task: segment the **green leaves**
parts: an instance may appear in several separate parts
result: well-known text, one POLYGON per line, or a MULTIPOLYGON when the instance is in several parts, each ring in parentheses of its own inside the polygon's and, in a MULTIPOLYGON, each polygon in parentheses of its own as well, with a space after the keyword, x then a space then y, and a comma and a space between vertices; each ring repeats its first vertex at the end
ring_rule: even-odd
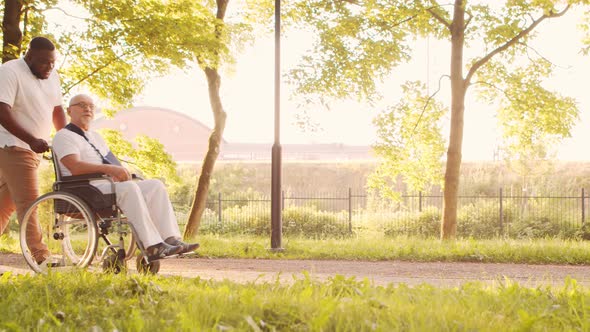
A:
MULTIPOLYGON (((226 61, 232 62, 229 52, 230 39, 224 23, 217 20, 212 12, 200 3, 189 0, 171 1, 149 0, 124 0, 106 3, 98 0, 74 0, 88 12, 88 17, 77 24, 85 29, 72 29, 60 35, 59 43, 65 58, 61 71, 66 93, 78 85, 83 85, 103 99, 107 99, 117 108, 128 106, 132 100, 142 89, 145 82, 155 77, 166 73, 171 66, 186 68, 195 63, 216 68, 226 61)), ((235 28, 236 35, 248 29, 235 28)))
POLYGON ((393 185, 397 183, 398 175, 413 190, 417 191, 424 190, 431 184, 440 184, 442 180, 442 158, 444 151, 445 141, 441 133, 442 125, 441 120, 447 110, 443 105, 428 96, 424 84, 417 82, 406 82, 403 87, 404 95, 398 104, 389 108, 378 116, 374 122, 377 128, 377 142, 374 147, 376 153, 384 159, 383 163, 378 167, 369 180, 370 187, 390 197, 395 197, 393 185))
POLYGON ((400 63, 409 59, 409 49, 403 42, 408 36, 408 32, 400 23, 408 19, 408 12, 378 1, 370 1, 361 5, 354 2, 340 1, 318 1, 312 0, 297 2, 287 10, 286 16, 295 19, 295 26, 301 29, 310 30, 316 38, 313 49, 303 56, 302 63, 290 72, 288 81, 296 87, 296 93, 321 97, 366 99, 370 100, 377 96, 376 83, 389 74, 391 69, 400 63))
POLYGON ((172 156, 165 151, 165 147, 158 140, 142 135, 135 138, 135 146, 130 142, 124 139, 120 131, 109 129, 102 129, 101 134, 114 154, 123 161, 128 162, 132 167, 137 169, 146 178, 157 178, 162 179, 168 184, 177 184, 179 180, 176 170, 176 164, 172 158, 172 156))
POLYGON ((575 100, 546 89, 542 84, 543 78, 551 74, 552 64, 544 60, 540 60, 525 67, 511 67, 493 63, 480 73, 480 78, 488 83, 477 88, 481 95, 488 100, 499 102, 498 121, 503 130, 503 140, 510 157, 518 159, 540 160, 548 157, 552 147, 562 139, 570 136, 570 131, 578 119, 578 109, 575 100))

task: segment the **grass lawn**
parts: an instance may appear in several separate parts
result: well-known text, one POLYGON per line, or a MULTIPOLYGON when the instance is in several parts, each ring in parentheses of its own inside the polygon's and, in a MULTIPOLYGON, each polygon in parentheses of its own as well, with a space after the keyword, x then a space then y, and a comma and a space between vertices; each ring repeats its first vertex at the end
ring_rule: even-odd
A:
POLYGON ((405 237, 392 238, 381 236, 363 236, 347 239, 334 239, 318 240, 295 238, 283 238, 283 252, 277 253, 269 251, 270 243, 269 238, 255 237, 227 237, 207 235, 197 238, 201 245, 199 252, 202 256, 212 257, 302 259, 385 260, 427 261, 500 262, 538 264, 590 264, 590 242, 553 239, 515 240, 458 240, 450 242, 443 242, 438 239, 424 239, 405 237))
POLYGON ((568 280, 562 287, 526 288, 508 281, 492 286, 472 282, 459 287, 438 288, 425 284, 414 288, 403 285, 375 286, 366 280, 359 281, 338 276, 322 283, 303 276, 288 286, 277 282, 242 284, 170 277, 131 275, 114 275, 77 271, 73 273, 25 276, 14 276, 9 273, 0 276, 0 330, 79 331, 292 331, 520 331, 530 330, 590 331, 590 290, 576 284, 575 280, 568 280))
MULTIPOLYGON (((475 282, 456 287, 437 287, 426 284, 410 287, 403 284, 376 286, 368 281, 336 276, 324 282, 302 277, 289 284, 274 282, 238 284, 228 281, 218 282, 194 278, 130 275, 115 275, 81 270, 68 273, 50 273, 46 275, 14 275, 5 272, 0 278, 0 331, 63 331, 285 331, 437 331, 441 330, 514 331, 533 330, 590 331, 590 289, 577 284, 575 280, 566 280, 564 286, 528 288, 507 280, 493 285, 475 282)), ((588 264, 590 260, 590 244, 586 242, 555 240, 460 240, 445 243, 435 239, 368 237, 320 240, 283 238, 284 251, 280 253, 269 252, 269 238, 245 237, 225 237, 208 235, 198 237, 202 247, 199 251, 201 256, 243 258, 450 261, 579 264, 588 264)), ((3 236, 0 240, 0 251, 20 252, 17 238, 3 236)))

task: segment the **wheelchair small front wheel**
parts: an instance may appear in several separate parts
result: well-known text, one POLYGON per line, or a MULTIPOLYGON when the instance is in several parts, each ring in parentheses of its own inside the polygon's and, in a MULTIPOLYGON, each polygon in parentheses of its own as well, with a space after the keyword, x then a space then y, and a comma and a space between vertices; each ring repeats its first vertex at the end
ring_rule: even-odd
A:
POLYGON ((115 253, 109 253, 104 259, 102 263, 104 272, 117 274, 126 271, 125 253, 125 249, 120 249, 115 253))
POLYGON ((69 193, 56 191, 44 195, 38 198, 26 212, 20 226, 20 244, 26 262, 36 273, 44 273, 49 269, 58 270, 76 267, 86 267, 93 261, 97 246, 97 228, 95 223, 94 214, 83 200, 69 193))
POLYGON ((148 263, 145 257, 140 253, 137 257, 136 262, 136 267, 138 272, 144 274, 156 274, 159 272, 160 268, 160 262, 159 260, 153 261, 148 263))

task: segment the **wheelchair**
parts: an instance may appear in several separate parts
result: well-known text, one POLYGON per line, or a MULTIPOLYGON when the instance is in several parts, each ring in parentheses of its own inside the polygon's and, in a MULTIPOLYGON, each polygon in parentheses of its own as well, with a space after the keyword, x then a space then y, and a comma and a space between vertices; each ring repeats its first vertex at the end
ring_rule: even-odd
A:
POLYGON ((20 226, 20 245, 27 264, 37 273, 44 273, 49 270, 56 271, 78 268, 93 268, 102 266, 105 271, 118 273, 126 269, 126 262, 132 258, 139 249, 136 261, 137 272, 156 274, 160 268, 159 260, 149 261, 145 249, 134 232, 133 228, 117 206, 113 179, 104 174, 89 174, 74 176, 62 176, 56 155, 51 151, 51 157, 45 158, 52 160, 56 179, 52 187, 53 191, 39 197, 26 212, 20 226), (27 231, 35 228, 41 233, 43 243, 47 245, 51 256, 46 258, 42 263, 37 262, 33 251, 27 240, 27 231), (108 194, 104 194, 89 182, 95 180, 110 181, 113 190, 108 194))

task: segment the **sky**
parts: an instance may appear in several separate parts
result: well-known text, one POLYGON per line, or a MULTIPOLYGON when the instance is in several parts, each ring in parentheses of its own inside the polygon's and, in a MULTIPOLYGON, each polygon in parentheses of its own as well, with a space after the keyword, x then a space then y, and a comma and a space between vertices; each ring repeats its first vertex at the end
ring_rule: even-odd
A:
MULTIPOLYGON (((351 101, 343 101, 331 104, 329 109, 307 109, 313 120, 321 129, 315 132, 305 131, 295 124, 298 110, 287 86, 282 84, 281 119, 281 143, 341 143, 353 145, 369 145, 375 142, 375 128, 371 121, 383 107, 396 104, 401 97, 400 85, 406 80, 420 80, 428 82, 431 91, 435 90, 441 75, 448 74, 450 45, 447 41, 417 40, 414 45, 413 60, 397 68, 381 85, 381 91, 385 97, 377 107, 351 101)), ((238 62, 231 72, 222 72, 221 98, 228 115, 224 137, 227 141, 245 143, 272 143, 274 139, 274 39, 272 35, 260 40, 238 57, 238 62)), ((579 13, 570 13, 567 17, 543 22, 537 29, 540 38, 532 45, 538 52, 558 66, 553 77, 547 81, 547 86, 577 100, 580 110, 580 120, 572 130, 572 137, 565 140, 559 147, 557 157, 561 160, 590 160, 590 149, 586 148, 590 139, 590 80, 590 57, 580 54, 582 35, 577 28, 579 13)), ((210 108, 205 75, 197 68, 184 71, 177 69, 166 76, 152 78, 142 94, 135 99, 134 106, 147 106, 168 108, 189 115, 212 128, 214 119, 210 108)), ((493 107, 476 101, 473 94, 469 94, 466 103, 463 160, 491 160, 498 143, 499 131, 496 126, 493 107)), ((302 54, 311 47, 311 36, 305 32, 291 34, 282 40, 281 60, 283 73, 294 66, 302 54)), ((448 106, 450 98, 449 82, 444 80, 437 98, 448 106)), ((467 50, 465 55, 478 55, 482 53, 467 50)))
MULTIPOLYGON (((274 40, 271 36, 261 40, 239 57, 233 73, 222 73, 221 95, 228 116, 225 137, 229 142, 274 142, 274 40)), ((577 100, 580 110, 580 120, 572 131, 572 137, 563 141, 558 150, 557 158, 561 160, 590 160, 590 150, 587 146, 590 138, 590 58, 579 53, 581 47, 582 33, 576 28, 578 13, 568 17, 544 22, 538 29, 539 37, 534 46, 537 51, 558 66, 554 76, 547 81, 547 86, 577 100)), ((375 128, 371 121, 380 109, 350 101, 344 101, 330 105, 330 110, 309 110, 313 120, 321 129, 316 132, 303 131, 295 124, 298 111, 287 88, 283 83, 281 109, 281 143, 341 143, 355 145, 369 145, 375 142, 375 128)), ((136 105, 157 106, 172 109, 194 117, 209 126, 213 125, 204 74, 198 68, 188 72, 176 71, 165 77, 155 79, 148 84, 142 96, 137 98, 136 105)), ((426 40, 417 40, 412 61, 397 68, 381 86, 385 97, 380 106, 397 103, 401 97, 400 84, 407 80, 417 80, 428 81, 431 90, 435 91, 440 76, 448 73, 449 55, 449 45, 446 41, 426 40)), ((476 101, 472 94, 467 96, 466 105, 463 160, 491 160, 500 135, 494 115, 494 108, 476 101)), ((306 33, 299 33, 282 39, 282 72, 295 65, 300 55, 311 46, 310 39, 306 33)), ((449 82, 444 80, 437 98, 446 103, 450 98, 449 82)))

